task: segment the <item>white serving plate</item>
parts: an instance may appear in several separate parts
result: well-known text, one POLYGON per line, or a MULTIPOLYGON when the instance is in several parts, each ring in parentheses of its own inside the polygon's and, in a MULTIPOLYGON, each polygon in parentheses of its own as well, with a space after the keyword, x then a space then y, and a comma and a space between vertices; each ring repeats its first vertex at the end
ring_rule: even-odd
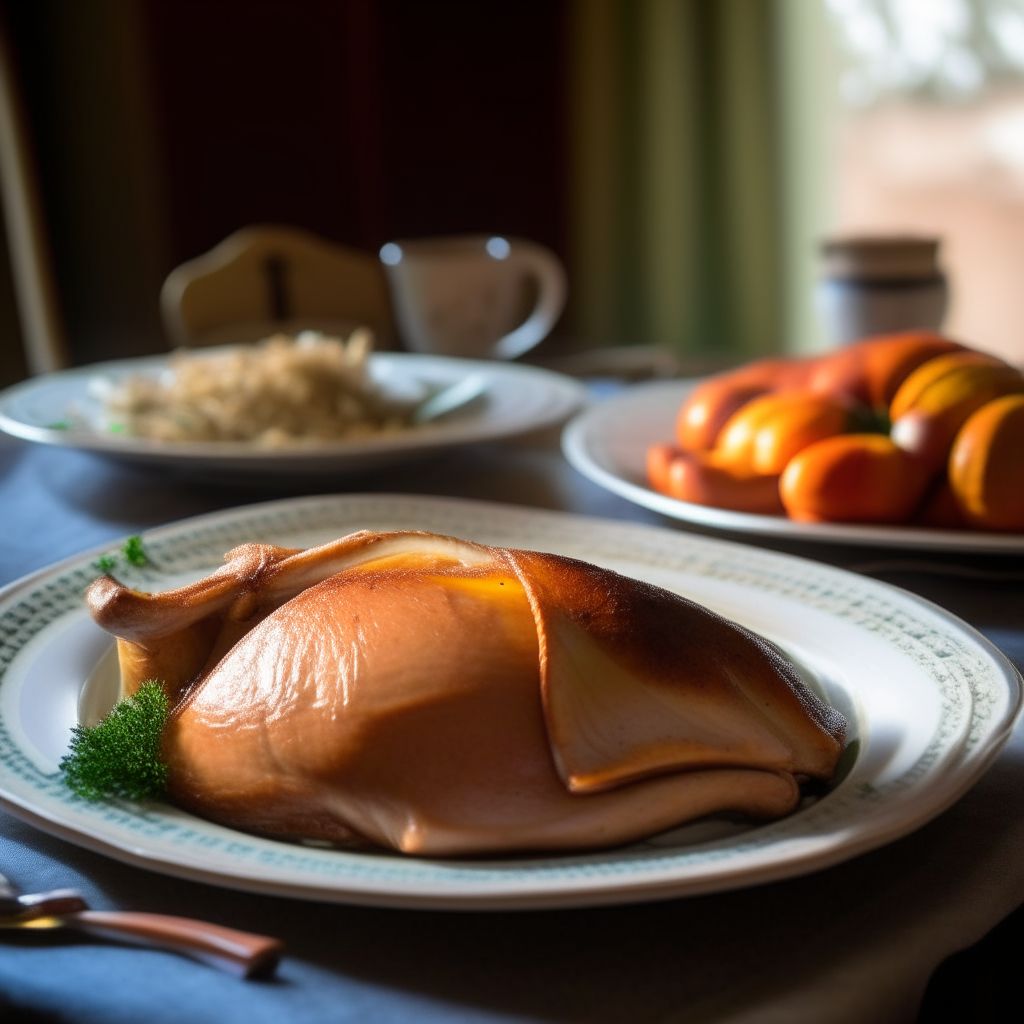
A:
POLYGON ((731 889, 814 871, 892 841, 930 820, 962 795, 987 767, 1008 737, 1021 702, 1021 680, 1009 662, 972 628, 934 605, 882 583, 806 560, 659 528, 462 500, 379 495, 357 495, 290 500, 219 512, 153 530, 144 537, 156 568, 125 571, 124 582, 143 589, 161 589, 210 572, 227 549, 247 540, 308 547, 358 529, 426 529, 492 544, 539 549, 584 558, 697 599, 770 638, 789 652, 809 681, 849 717, 851 746, 844 757, 847 773, 830 792, 782 820, 760 826, 710 818, 627 847, 577 855, 446 861, 308 847, 238 833, 161 804, 87 803, 70 794, 57 771, 87 678, 94 699, 115 670, 111 639, 93 624, 83 608, 82 591, 97 573, 92 564, 99 551, 85 553, 8 586, 0 596, 0 804, 48 832, 121 860, 169 874, 247 890, 320 900, 448 909, 554 907, 635 901, 731 889))
POLYGON ((566 426, 562 439, 563 452, 570 463, 585 476, 610 491, 633 502, 680 521, 738 533, 785 538, 791 540, 963 552, 1024 554, 1024 534, 993 533, 965 530, 941 530, 910 526, 797 522, 784 517, 744 513, 685 502, 653 491, 646 482, 645 457, 650 444, 673 441, 675 420, 682 402, 699 381, 676 380, 637 385, 585 410, 566 426))
POLYGON ((241 442, 164 442, 87 429, 53 429, 51 425, 67 420, 70 409, 79 409, 87 422, 99 414, 99 400, 90 394, 89 382, 97 377, 115 381, 134 374, 158 375, 167 366, 169 355, 111 361, 33 378, 0 392, 0 430, 33 442, 85 450, 123 461, 164 466, 187 472, 297 476, 366 470, 452 446, 517 435, 561 423, 585 404, 586 392, 580 383, 560 374, 530 366, 401 353, 378 353, 370 357, 371 374, 395 393, 414 397, 446 387, 472 375, 483 374, 487 380, 486 393, 469 406, 435 422, 399 432, 361 438, 269 449, 241 442))

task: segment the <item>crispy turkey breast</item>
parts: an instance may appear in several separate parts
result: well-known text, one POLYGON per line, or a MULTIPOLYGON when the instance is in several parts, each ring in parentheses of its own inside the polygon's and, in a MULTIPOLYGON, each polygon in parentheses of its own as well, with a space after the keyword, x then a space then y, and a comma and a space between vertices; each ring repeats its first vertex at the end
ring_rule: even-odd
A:
POLYGON ((152 595, 129 590, 107 576, 92 585, 87 598, 96 622, 118 637, 124 693, 132 693, 147 678, 161 679, 175 704, 164 738, 171 799, 189 811, 233 827, 273 835, 381 845, 414 854, 443 855, 592 848, 630 841, 719 810, 772 819, 793 811, 800 797, 795 775, 829 779, 843 746, 845 720, 804 686, 788 659, 760 637, 675 594, 582 562, 549 554, 486 547, 432 534, 362 532, 307 551, 251 544, 229 551, 224 568, 187 588, 152 595))

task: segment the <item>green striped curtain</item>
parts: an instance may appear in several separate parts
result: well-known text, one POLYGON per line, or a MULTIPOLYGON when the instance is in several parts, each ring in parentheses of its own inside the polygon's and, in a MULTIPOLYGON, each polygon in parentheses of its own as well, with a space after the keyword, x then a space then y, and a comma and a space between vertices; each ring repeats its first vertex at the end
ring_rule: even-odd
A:
POLYGON ((694 355, 718 354, 740 358, 806 345, 809 272, 815 219, 806 214, 789 165, 801 132, 793 130, 793 101, 802 88, 792 65, 802 17, 797 5, 816 9, 817 0, 571 0, 571 197, 573 304, 570 318, 576 334, 598 343, 657 343, 694 355))

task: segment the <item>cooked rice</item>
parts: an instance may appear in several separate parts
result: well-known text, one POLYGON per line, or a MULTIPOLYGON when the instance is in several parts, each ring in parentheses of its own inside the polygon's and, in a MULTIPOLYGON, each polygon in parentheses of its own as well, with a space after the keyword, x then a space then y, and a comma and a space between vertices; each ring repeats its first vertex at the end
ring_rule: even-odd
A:
POLYGON ((306 330, 293 339, 280 333, 254 346, 215 354, 174 353, 167 370, 158 377, 132 376, 114 386, 103 400, 109 428, 134 436, 171 441, 244 441, 267 447, 280 447, 298 443, 357 438, 376 433, 401 430, 408 426, 411 408, 389 399, 368 376, 368 358, 374 339, 368 328, 358 328, 345 341, 306 330))

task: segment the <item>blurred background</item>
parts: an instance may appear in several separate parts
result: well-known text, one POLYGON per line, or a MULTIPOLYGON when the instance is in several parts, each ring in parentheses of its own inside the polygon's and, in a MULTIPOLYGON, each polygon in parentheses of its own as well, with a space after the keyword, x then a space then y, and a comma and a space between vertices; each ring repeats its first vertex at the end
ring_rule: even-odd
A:
MULTIPOLYGON (((658 344, 694 358, 710 354, 736 360, 770 352, 811 350, 823 344, 812 301, 821 238, 838 233, 940 235, 953 293, 948 331, 976 346, 1024 362, 1024 101, 1024 0, 428 0, 2 0, 0 19, 35 179, 61 323, 72 363, 166 350, 157 299, 166 273, 249 223, 289 223, 373 253, 388 239, 483 232, 530 237, 554 250, 568 265, 570 304, 555 333, 583 345, 658 344)), ((0 385, 26 376, 16 282, 18 251, 0 252, 0 385)))

